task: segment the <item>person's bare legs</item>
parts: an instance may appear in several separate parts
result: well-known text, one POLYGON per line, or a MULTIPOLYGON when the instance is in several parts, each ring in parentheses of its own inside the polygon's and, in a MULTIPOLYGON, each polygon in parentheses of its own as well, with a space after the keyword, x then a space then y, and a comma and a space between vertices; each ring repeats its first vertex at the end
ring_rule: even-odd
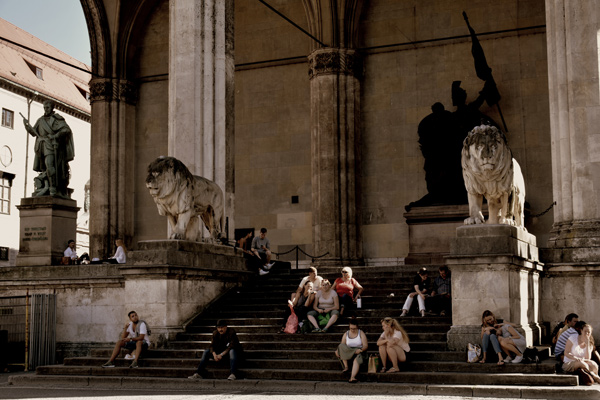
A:
POLYGON ((387 364, 387 346, 385 345, 381 345, 383 346, 379 346, 379 351, 380 359, 382 363, 382 367, 380 371, 381 372, 385 372, 387 364))
POLYGON ((399 371, 398 366, 398 359, 399 359, 398 355, 396 351, 393 347, 388 347, 387 349, 387 353, 392 363, 393 367, 389 370, 386 372, 395 372, 399 371))
POLYGON ((319 329, 319 326, 314 316, 310 315, 307 315, 308 320, 309 320, 314 327, 315 329, 319 329))
POLYGON ((351 382, 356 380, 356 376, 359 370, 359 365, 357 361, 357 357, 355 357, 353 363, 350 380, 349 381, 351 382))
POLYGON ((124 344, 124 340, 122 339, 123 340, 119 340, 115 345, 113 352, 109 361, 112 362, 117 358, 120 353, 121 349, 124 344))
POLYGON ((338 319, 338 315, 332 315, 329 321, 324 329, 324 330, 328 330, 330 326, 332 326, 337 320, 338 319))
POLYGON ((143 345, 144 341, 136 341, 135 360, 138 361, 139 361, 140 356, 143 348, 143 345))
POLYGON ((521 356, 523 355, 514 344, 513 340, 509 338, 506 338, 498 337, 499 343, 501 347, 504 351, 505 353, 509 354, 509 351, 516 354, 516 356, 521 356))

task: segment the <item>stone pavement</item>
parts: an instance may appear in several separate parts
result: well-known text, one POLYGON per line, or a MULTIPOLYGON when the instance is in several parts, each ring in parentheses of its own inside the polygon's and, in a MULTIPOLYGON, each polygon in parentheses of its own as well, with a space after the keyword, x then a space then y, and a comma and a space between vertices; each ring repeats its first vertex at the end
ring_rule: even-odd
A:
POLYGON ((600 399, 600 386, 566 388, 562 387, 550 388, 516 386, 420 385, 379 383, 367 382, 351 385, 344 382, 320 382, 267 380, 241 380, 233 381, 208 379, 200 381, 193 381, 186 379, 148 379, 140 378, 134 381, 129 379, 105 381, 96 385, 91 381, 84 387, 76 378, 72 383, 67 379, 61 382, 49 381, 47 386, 43 381, 35 381, 38 385, 24 386, 13 386, 10 382, 34 374, 34 372, 0 373, 0 399, 74 399, 83 398, 87 400, 103 398, 137 400, 178 400, 199 399, 224 400, 233 398, 262 399, 267 395, 286 400, 305 399, 308 394, 312 400, 327 400, 344 396, 345 400, 369 396, 369 400, 384 400, 396 398, 400 395, 407 400, 454 400, 463 399, 476 400, 493 396, 497 400, 520 398, 541 399, 565 399, 569 398, 586 399, 600 399))

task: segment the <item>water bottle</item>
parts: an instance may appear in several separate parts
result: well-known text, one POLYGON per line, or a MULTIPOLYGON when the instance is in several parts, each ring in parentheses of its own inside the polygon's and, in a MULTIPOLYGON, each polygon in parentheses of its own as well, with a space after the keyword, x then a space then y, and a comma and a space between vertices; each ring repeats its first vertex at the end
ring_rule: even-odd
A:
POLYGON ((357 297, 357 299, 356 303, 357 309, 360 309, 362 306, 362 299, 359 297, 357 297))

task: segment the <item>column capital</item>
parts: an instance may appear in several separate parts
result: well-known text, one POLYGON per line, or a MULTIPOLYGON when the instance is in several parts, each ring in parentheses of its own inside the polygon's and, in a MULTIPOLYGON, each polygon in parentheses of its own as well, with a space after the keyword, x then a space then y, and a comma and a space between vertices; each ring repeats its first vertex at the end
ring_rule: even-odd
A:
POLYGON ((363 76, 363 66, 362 59, 358 53, 354 50, 349 49, 331 48, 325 48, 313 51, 308 57, 309 63, 309 78, 311 79, 316 76, 322 75, 337 74, 353 76, 359 79, 363 76))
POLYGON ((131 104, 135 104, 137 100, 137 86, 134 82, 127 80, 119 80, 113 79, 100 78, 96 79, 92 79, 89 85, 91 102, 104 101, 122 101, 131 104))
POLYGON ((113 97, 113 88, 112 79, 99 78, 90 80, 89 86, 90 92, 90 98, 91 102, 102 101, 110 101, 113 97))

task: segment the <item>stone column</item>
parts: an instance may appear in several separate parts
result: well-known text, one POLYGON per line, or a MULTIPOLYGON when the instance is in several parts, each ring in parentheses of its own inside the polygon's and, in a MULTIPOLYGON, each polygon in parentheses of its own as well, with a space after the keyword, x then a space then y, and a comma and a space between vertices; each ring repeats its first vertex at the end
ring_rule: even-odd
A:
MULTIPOLYGON (((581 0, 565 2, 561 0, 546 0, 546 35, 547 39, 553 190, 554 199, 557 203, 554 209, 554 223, 547 249, 543 249, 541 256, 546 265, 541 302, 544 321, 562 321, 568 313, 576 312, 583 320, 595 327, 600 323, 596 310, 600 307, 600 295, 596 289, 600 284, 600 134, 598 130, 600 123, 600 68, 598 55, 600 46, 600 16, 597 3, 581 0)), ((594 331, 597 341, 600 336, 594 331)))
POLYGON ((361 14, 365 0, 335 0, 331 1, 303 0, 309 31, 316 40, 311 41, 313 52, 309 55, 311 112, 312 197, 314 255, 329 254, 324 258, 316 260, 316 264, 353 265, 363 265, 361 232, 360 189, 361 142, 360 137, 360 79, 363 73, 363 65, 358 53, 353 49, 357 47, 361 14))
POLYGON ((135 105, 137 97, 137 87, 131 82, 126 80, 97 78, 90 81, 90 92, 92 104, 92 130, 91 134, 90 209, 90 256, 102 258, 107 257, 111 251, 116 238, 122 238, 128 247, 132 246, 134 207, 134 166, 135 158, 131 156, 135 147, 134 135, 130 133, 135 131, 135 105))
POLYGON ((169 95, 168 137, 169 155, 179 159, 189 168, 192 173, 214 181, 220 186, 225 195, 225 214, 229 219, 229 230, 233 233, 234 168, 233 164, 234 114, 233 6, 233 0, 213 0, 197 1, 175 0, 170 2, 169 95))
POLYGON ((328 256, 315 262, 320 265, 331 263, 350 265, 358 265, 362 263, 362 247, 360 237, 360 128, 359 120, 360 108, 360 84, 358 76, 363 68, 354 50, 325 48, 314 51, 309 57, 310 70, 311 108, 311 151, 312 157, 313 229, 315 256, 329 252, 328 256))
POLYGON ((599 44, 600 18, 596 3, 583 0, 567 2, 560 0, 546 0, 547 40, 552 150, 553 184, 554 198, 558 204, 554 207, 554 226, 549 243, 550 251, 543 255, 548 263, 566 263, 574 265, 582 265, 591 262, 598 266, 600 259, 600 134, 597 129, 600 125, 599 44))

